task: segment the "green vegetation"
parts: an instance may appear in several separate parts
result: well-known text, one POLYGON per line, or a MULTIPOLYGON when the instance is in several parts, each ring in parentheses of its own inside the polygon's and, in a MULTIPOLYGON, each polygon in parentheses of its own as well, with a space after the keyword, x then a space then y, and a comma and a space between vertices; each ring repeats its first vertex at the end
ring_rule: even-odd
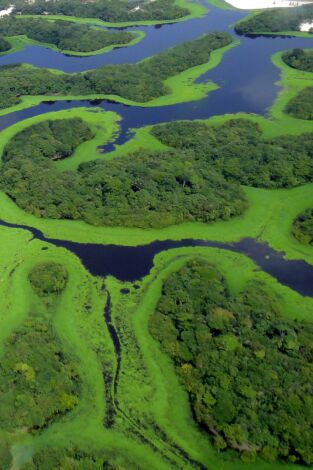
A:
MULTIPOLYGON (((65 413, 73 409, 78 404, 79 384, 78 373, 74 363, 62 351, 62 345, 55 332, 49 317, 58 298, 54 297, 49 304, 33 304, 26 321, 9 335, 4 345, 4 352, 1 362, 1 378, 0 382, 1 412, 0 428, 4 430, 13 431, 25 427, 30 432, 43 429, 56 419, 60 419, 65 413)), ((60 295, 65 288, 67 272, 63 266, 55 263, 46 263, 34 267, 29 274, 31 284, 39 295, 60 295)))
POLYGON ((0 38, 0 53, 3 53, 9 51, 11 49, 11 45, 10 42, 5 39, 1 37, 0 38))
POLYGON ((137 64, 108 65, 83 73, 72 74, 56 73, 50 70, 21 65, 0 66, 0 88, 1 94, 0 107, 4 108, 19 103, 21 95, 61 95, 65 96, 78 95, 117 95, 126 99, 147 102, 156 98, 170 94, 171 88, 164 83, 168 79, 197 66, 208 63, 211 52, 231 44, 233 39, 226 33, 208 33, 200 38, 175 47, 137 64), (28 80, 23 80, 27 72, 28 80))
POLYGON ((40 263, 35 266, 32 270, 29 275, 29 279, 31 284, 37 295, 41 296, 45 296, 55 294, 60 294, 64 289, 66 285, 68 278, 68 274, 65 268, 61 264, 55 263, 40 263))
POLYGON ((313 51, 310 49, 306 50, 297 48, 290 51, 287 51, 282 54, 282 60, 289 66, 296 69, 308 72, 313 72, 313 51))
POLYGON ((4 149, 1 181, 4 189, 15 202, 26 211, 42 217, 81 219, 96 225, 153 226, 160 227, 187 220, 201 220, 207 222, 221 218, 227 218, 240 213, 246 208, 245 198, 238 187, 228 183, 216 173, 211 172, 202 160, 197 160, 186 152, 180 154, 171 152, 159 154, 157 160, 154 153, 138 153, 108 161, 102 159, 81 164, 76 172, 70 171, 59 172, 52 161, 68 157, 80 143, 92 137, 90 130, 83 121, 77 119, 46 121, 25 129, 14 137, 4 149))
POLYGON ((302 214, 298 216, 294 222, 293 229, 293 233, 297 240, 298 240, 302 243, 313 245, 313 209, 309 209, 302 214))
MULTIPOLYGON (((100 227, 92 226, 81 221, 58 220, 57 224, 54 220, 35 217, 19 209, 4 193, 0 193, 0 217, 5 221, 33 226, 42 231, 47 237, 71 240, 86 243, 100 243, 130 245, 146 244, 156 240, 192 238, 223 241, 235 241, 247 236, 256 237, 268 242, 275 250, 286 251, 288 258, 303 258, 313 263, 313 253, 309 246, 299 244, 290 233, 296 216, 313 205, 312 185, 308 184, 301 187, 287 190, 267 190, 244 187, 243 190, 249 202, 249 207, 242 216, 210 224, 190 222, 161 229, 145 229, 110 227, 100 227)), ((16 124, 2 131, 0 152, 2 153, 5 146, 17 133, 31 125, 50 119, 67 119, 79 117, 85 121, 95 136, 92 140, 85 142, 77 147, 72 156, 52 162, 59 171, 74 170, 83 162, 101 159, 106 161, 138 152, 144 148, 148 154, 153 149, 157 152, 170 150, 153 136, 150 128, 140 128, 133 139, 109 153, 99 153, 96 147, 111 140, 117 129, 116 123, 117 115, 97 109, 74 108, 70 110, 56 112, 34 117, 16 124)), ((312 131, 311 121, 299 121, 285 114, 277 120, 240 114, 233 116, 219 116, 206 121, 210 126, 219 126, 231 119, 247 119, 260 125, 264 139, 272 139, 287 132, 292 135, 298 135, 305 131, 312 131)))
POLYGON ((313 138, 313 133, 303 134, 297 137, 285 135, 268 140, 262 139, 262 131, 258 125, 248 120, 230 120, 218 127, 210 126, 200 122, 175 122, 158 125, 153 128, 152 134, 164 144, 182 151, 193 151, 198 160, 208 162, 210 167, 223 175, 226 180, 236 181, 241 184, 255 187, 276 188, 292 187, 301 184, 312 182, 313 168, 313 160, 311 154, 313 138))
POLYGON ((79 144, 93 137, 90 130, 84 122, 77 119, 56 120, 39 123, 20 132, 4 147, 1 180, 2 188, 21 208, 36 216, 60 219, 80 219, 94 225, 137 227, 164 227, 188 221, 211 222, 241 214, 248 206, 239 184, 267 188, 286 188, 312 182, 313 164, 311 153, 313 133, 297 136, 284 136, 264 141, 260 127, 247 120, 230 120, 218 127, 198 122, 176 122, 153 127, 152 134, 167 146, 176 150, 152 152, 142 150, 109 160, 102 159, 81 163, 75 171, 68 170, 60 172, 53 162, 70 156, 79 144))
POLYGON ((290 114, 296 118, 300 119, 309 120, 313 120, 313 87, 307 87, 302 90, 295 96, 290 100, 287 106, 286 111, 290 114))
MULTIPOLYGON (((203 256, 216 266, 226 278, 231 294, 243 289, 248 279, 260 280, 277 292, 288 316, 293 314, 297 305, 302 305, 297 315, 300 319, 312 316, 312 299, 302 299, 299 295, 280 285, 268 276, 255 269, 255 265, 241 255, 203 248, 171 250, 158 255, 152 272, 138 284, 140 288, 135 289, 128 283, 122 284, 111 278, 106 279, 105 285, 112 298, 112 320, 120 337, 122 359, 117 391, 119 407, 114 425, 109 429, 104 426, 110 409, 105 400, 106 392, 104 377, 114 373, 115 362, 112 345, 103 318, 103 310, 106 294, 103 290, 103 280, 94 278, 83 269, 78 259, 67 251, 37 240, 29 242, 31 235, 24 231, 0 227, 1 282, 0 287, 4 311, 10 311, 10 315, 0 316, 0 348, 6 342, 8 337, 24 324, 29 305, 36 305, 37 319, 48 318, 61 342, 65 357, 74 358, 80 381, 80 389, 77 406, 39 432, 30 433, 23 429, 8 435, 9 448, 13 456, 13 466, 23 469, 45 468, 45 462, 57 465, 59 461, 77 467, 89 464, 95 468, 103 462, 110 462, 111 468, 146 468, 166 470, 169 466, 177 464, 187 469, 195 467, 177 451, 177 445, 191 457, 205 465, 211 464, 216 470, 240 470, 242 464, 236 459, 224 460, 223 455, 216 453, 192 418, 186 394, 174 373, 173 367, 148 334, 148 319, 158 300, 163 280, 185 263, 189 256, 203 256), (29 274, 37 264, 54 262, 67 268, 68 276, 66 288, 50 306, 46 318, 42 304, 46 304, 46 297, 37 297, 28 283, 29 274), (123 295, 120 291, 122 287, 130 289, 129 295, 123 295), (142 433, 142 437, 138 437, 138 429, 142 433)), ((256 462, 251 469, 260 468, 264 470, 291 470, 293 466, 256 462)), ((9 457, 7 445, 5 455, 9 457)))
POLYGON ((310 33, 300 33, 300 24, 304 22, 311 22, 313 19, 313 4, 307 4, 292 8, 285 8, 267 9, 252 15, 236 23, 235 30, 238 34, 249 35, 253 35, 271 33, 294 33, 297 35, 311 36, 310 33))
POLYGON ((113 23, 124 22, 153 21, 174 20, 186 17, 190 12, 188 8, 180 6, 173 0, 157 0, 154 2, 144 1, 146 2, 139 1, 129 2, 125 0, 111 1, 113 0, 97 0, 93 2, 82 3, 80 0, 60 0, 56 2, 46 2, 41 0, 37 0, 32 4, 23 0, 17 0, 15 3, 17 12, 25 14, 42 14, 47 13, 51 15, 59 15, 72 16, 84 18, 94 18, 113 23))
POLYGON ((26 464, 21 467, 21 470, 42 470, 61 469, 88 470, 120 470, 121 468, 104 461, 104 459, 94 453, 89 454, 78 449, 73 448, 68 450, 60 449, 53 449, 47 448, 34 456, 32 462, 26 464))
POLYGON ((160 300, 150 322, 150 327, 154 336, 173 360, 177 371, 188 392, 196 420, 203 425, 211 435, 214 444, 219 450, 232 449, 239 452, 243 461, 253 462, 257 453, 271 462, 279 458, 292 462, 310 465, 313 461, 312 432, 312 397, 309 384, 312 380, 312 348, 313 324, 285 319, 276 298, 258 284, 250 284, 245 291, 234 297, 230 295, 224 280, 216 269, 200 259, 195 259, 167 278, 163 286, 160 300))
POLYGON ((13 37, 23 41, 23 36, 44 45, 53 46, 57 49, 62 51, 84 55, 88 53, 102 52, 116 46, 129 45, 142 37, 142 33, 138 34, 123 31, 117 32, 112 32, 82 24, 76 24, 72 22, 59 20, 54 21, 38 18, 21 18, 19 16, 5 18, 0 21, 0 52, 8 51, 11 47, 7 39, 13 37))

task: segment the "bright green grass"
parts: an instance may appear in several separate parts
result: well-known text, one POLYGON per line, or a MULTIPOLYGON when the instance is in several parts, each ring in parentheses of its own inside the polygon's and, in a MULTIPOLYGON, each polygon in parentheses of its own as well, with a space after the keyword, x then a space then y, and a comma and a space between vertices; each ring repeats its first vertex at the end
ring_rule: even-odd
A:
MULTIPOLYGON (((176 0, 175 3, 179 7, 188 9, 190 13, 186 16, 181 18, 169 20, 148 20, 144 21, 122 22, 108 22, 95 18, 82 18, 73 16, 53 15, 49 15, 47 19, 56 20, 64 20, 71 21, 84 24, 90 24, 102 26, 115 28, 136 26, 140 26, 173 23, 180 22, 199 17, 203 16, 208 10, 200 4, 194 1, 186 0, 176 0)), ((42 15, 21 15, 21 18, 35 17, 38 16, 42 19, 42 15)))

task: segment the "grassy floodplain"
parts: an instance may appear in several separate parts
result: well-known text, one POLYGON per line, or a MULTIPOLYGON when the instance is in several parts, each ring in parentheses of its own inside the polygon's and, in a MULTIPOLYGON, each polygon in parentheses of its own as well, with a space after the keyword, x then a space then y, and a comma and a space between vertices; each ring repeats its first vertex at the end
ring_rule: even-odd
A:
MULTIPOLYGON (((200 256, 217 266, 225 277, 230 290, 234 294, 243 289, 249 280, 254 279, 262 282, 277 293, 286 314, 291 318, 310 319, 313 311, 313 299, 303 298, 264 273, 255 269, 255 265, 244 256, 222 250, 203 248, 184 248, 161 253, 155 258, 154 267, 150 274, 137 284, 139 288, 135 289, 127 283, 121 283, 112 278, 106 279, 106 287, 113 303, 112 317, 120 337, 122 352, 122 368, 119 375, 118 392, 119 411, 113 429, 104 429, 103 424, 107 411, 103 399, 105 392, 102 377, 102 367, 115 369, 116 365, 111 342, 103 321, 103 310, 107 293, 102 289, 103 280, 94 278, 86 272, 77 258, 65 250, 37 240, 30 241, 30 235, 25 231, 0 227, 1 275, 0 291, 5 302, 5 310, 11 312, 10 317, 1 317, 0 351, 3 355, 3 344, 9 334, 25 321, 28 310, 38 302, 29 284, 28 275, 36 263, 54 261, 65 266, 69 274, 69 282, 53 314, 53 324, 65 350, 75 358, 82 384, 82 389, 78 406, 61 421, 54 423, 38 435, 31 435, 24 432, 4 435, 11 448, 14 468, 19 468, 30 460, 33 454, 47 448, 63 448, 64 444, 76 446, 82 451, 97 453, 117 465, 128 468, 137 468, 138 462, 143 468, 166 469, 175 462, 185 468, 195 468, 178 449, 182 449, 188 457, 216 469, 241 469, 243 464, 239 460, 225 461, 210 445, 207 438, 194 424, 186 395, 175 375, 172 365, 148 332, 148 318, 158 299, 163 280, 193 256, 200 256), (138 425, 146 443, 136 437, 138 425), (123 288, 130 288, 130 294, 126 296, 119 291, 123 288), (238 278, 238 266, 242 274, 238 278), (140 346, 140 355, 136 346, 140 346)), ((293 465, 269 464, 260 461, 245 467, 250 470, 293 469, 293 465)))

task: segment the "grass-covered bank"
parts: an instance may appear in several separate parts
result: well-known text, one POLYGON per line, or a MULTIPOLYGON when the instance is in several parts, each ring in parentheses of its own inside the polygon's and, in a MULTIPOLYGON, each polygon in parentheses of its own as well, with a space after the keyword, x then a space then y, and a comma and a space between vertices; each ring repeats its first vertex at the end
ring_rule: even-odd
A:
MULTIPOLYGON (((14 468, 21 469, 38 452, 46 453, 46 462, 50 461, 51 449, 61 452, 65 444, 67 450, 76 449, 92 457, 97 457, 112 464, 135 468, 135 462, 141 461, 143 468, 167 468, 160 456, 155 455, 148 446, 133 439, 127 427, 127 423, 117 422, 117 429, 110 431, 104 427, 108 410, 106 401, 111 388, 106 389, 104 376, 113 376, 115 363, 112 343, 104 322, 103 312, 107 294, 103 288, 103 280, 94 278, 84 270, 78 259, 65 250, 39 241, 31 241, 28 232, 1 227, 0 231, 1 249, 1 278, 0 291, 4 300, 1 318, 0 352, 2 356, 7 349, 6 344, 7 338, 28 320, 28 312, 36 312, 37 318, 44 320, 46 314, 41 302, 29 284, 29 275, 39 263, 57 263, 66 268, 68 275, 67 285, 56 304, 50 303, 51 322, 62 344, 62 350, 74 359, 81 384, 81 388, 77 405, 61 419, 34 433, 30 433, 25 429, 4 434, 7 444, 4 450, 5 456, 9 456, 8 449, 11 450, 14 468)), ((1 464, 4 464, 4 455, 1 455, 1 464)), ((2 468, 11 468, 11 461, 8 465, 2 468)), ((49 296, 43 300, 49 302, 49 296)))
MULTIPOLYGON (((199 432, 193 421, 186 394, 174 373, 173 366, 150 336, 148 329, 149 318, 156 306, 160 295, 163 281, 172 273, 185 264, 188 259, 199 256, 216 266, 226 279, 228 288, 233 295, 240 293, 250 281, 261 282, 278 297, 284 312, 290 318, 311 320, 313 311, 312 299, 304 298, 279 284, 269 276, 255 269, 254 265, 243 256, 215 249, 189 248, 171 250, 160 254, 155 258, 154 267, 150 274, 140 283, 141 289, 133 289, 131 285, 124 285, 112 279, 109 284, 111 295, 115 300, 114 317, 125 352, 122 358, 122 370, 118 398, 123 409, 144 423, 148 421, 155 422, 166 434, 170 440, 175 442, 193 458, 211 468, 236 469, 242 468, 242 462, 235 459, 225 460, 214 451, 204 434, 199 432), (123 286, 130 289, 128 296, 118 293, 123 286), (137 344, 141 353, 133 356, 132 352, 138 351, 137 344), (137 380, 140 369, 141 379, 137 380)), ((260 469, 293 468, 292 464, 267 463, 260 460, 246 468, 260 469)))

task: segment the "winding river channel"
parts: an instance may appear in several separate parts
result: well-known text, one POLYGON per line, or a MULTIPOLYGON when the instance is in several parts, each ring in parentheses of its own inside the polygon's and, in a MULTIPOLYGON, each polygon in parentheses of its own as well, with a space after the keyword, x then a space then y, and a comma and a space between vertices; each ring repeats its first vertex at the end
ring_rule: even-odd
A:
MULTIPOLYGON (((122 118, 120 132, 115 142, 102 147, 107 151, 129 139, 131 129, 160 122, 183 119, 204 119, 214 115, 229 113, 244 112, 265 115, 268 108, 273 102, 279 90, 275 84, 279 79, 279 70, 271 62, 271 56, 278 51, 296 47, 313 47, 313 39, 282 37, 261 37, 249 38, 237 36, 231 25, 245 16, 246 12, 222 10, 211 6, 205 16, 180 23, 152 26, 127 28, 127 30, 139 29, 145 32, 145 39, 131 47, 115 49, 108 53, 87 57, 79 57, 67 56, 39 46, 28 46, 18 52, 0 57, 0 65, 19 62, 32 64, 36 66, 53 68, 67 72, 78 72, 108 64, 134 63, 184 41, 193 39, 208 31, 228 31, 240 40, 240 45, 227 52, 218 66, 201 77, 197 82, 212 81, 220 86, 202 100, 174 105, 149 108, 134 106, 128 106, 106 100, 94 102, 86 101, 66 101, 44 102, 36 106, 8 114, 0 117, 0 130, 22 120, 43 113, 84 106, 90 107, 95 106, 118 113, 122 118)), ((313 296, 313 267, 303 261, 289 261, 266 245, 251 239, 247 239, 231 244, 193 240, 155 242, 146 246, 130 247, 125 246, 84 244, 45 238, 41 232, 33 228, 0 222, 1 225, 28 229, 33 233, 34 237, 68 249, 77 255, 92 274, 105 276, 111 274, 122 280, 133 281, 147 274, 152 266, 154 256, 162 250, 186 246, 205 246, 222 248, 243 253, 255 261, 260 268, 303 295, 313 296)))

